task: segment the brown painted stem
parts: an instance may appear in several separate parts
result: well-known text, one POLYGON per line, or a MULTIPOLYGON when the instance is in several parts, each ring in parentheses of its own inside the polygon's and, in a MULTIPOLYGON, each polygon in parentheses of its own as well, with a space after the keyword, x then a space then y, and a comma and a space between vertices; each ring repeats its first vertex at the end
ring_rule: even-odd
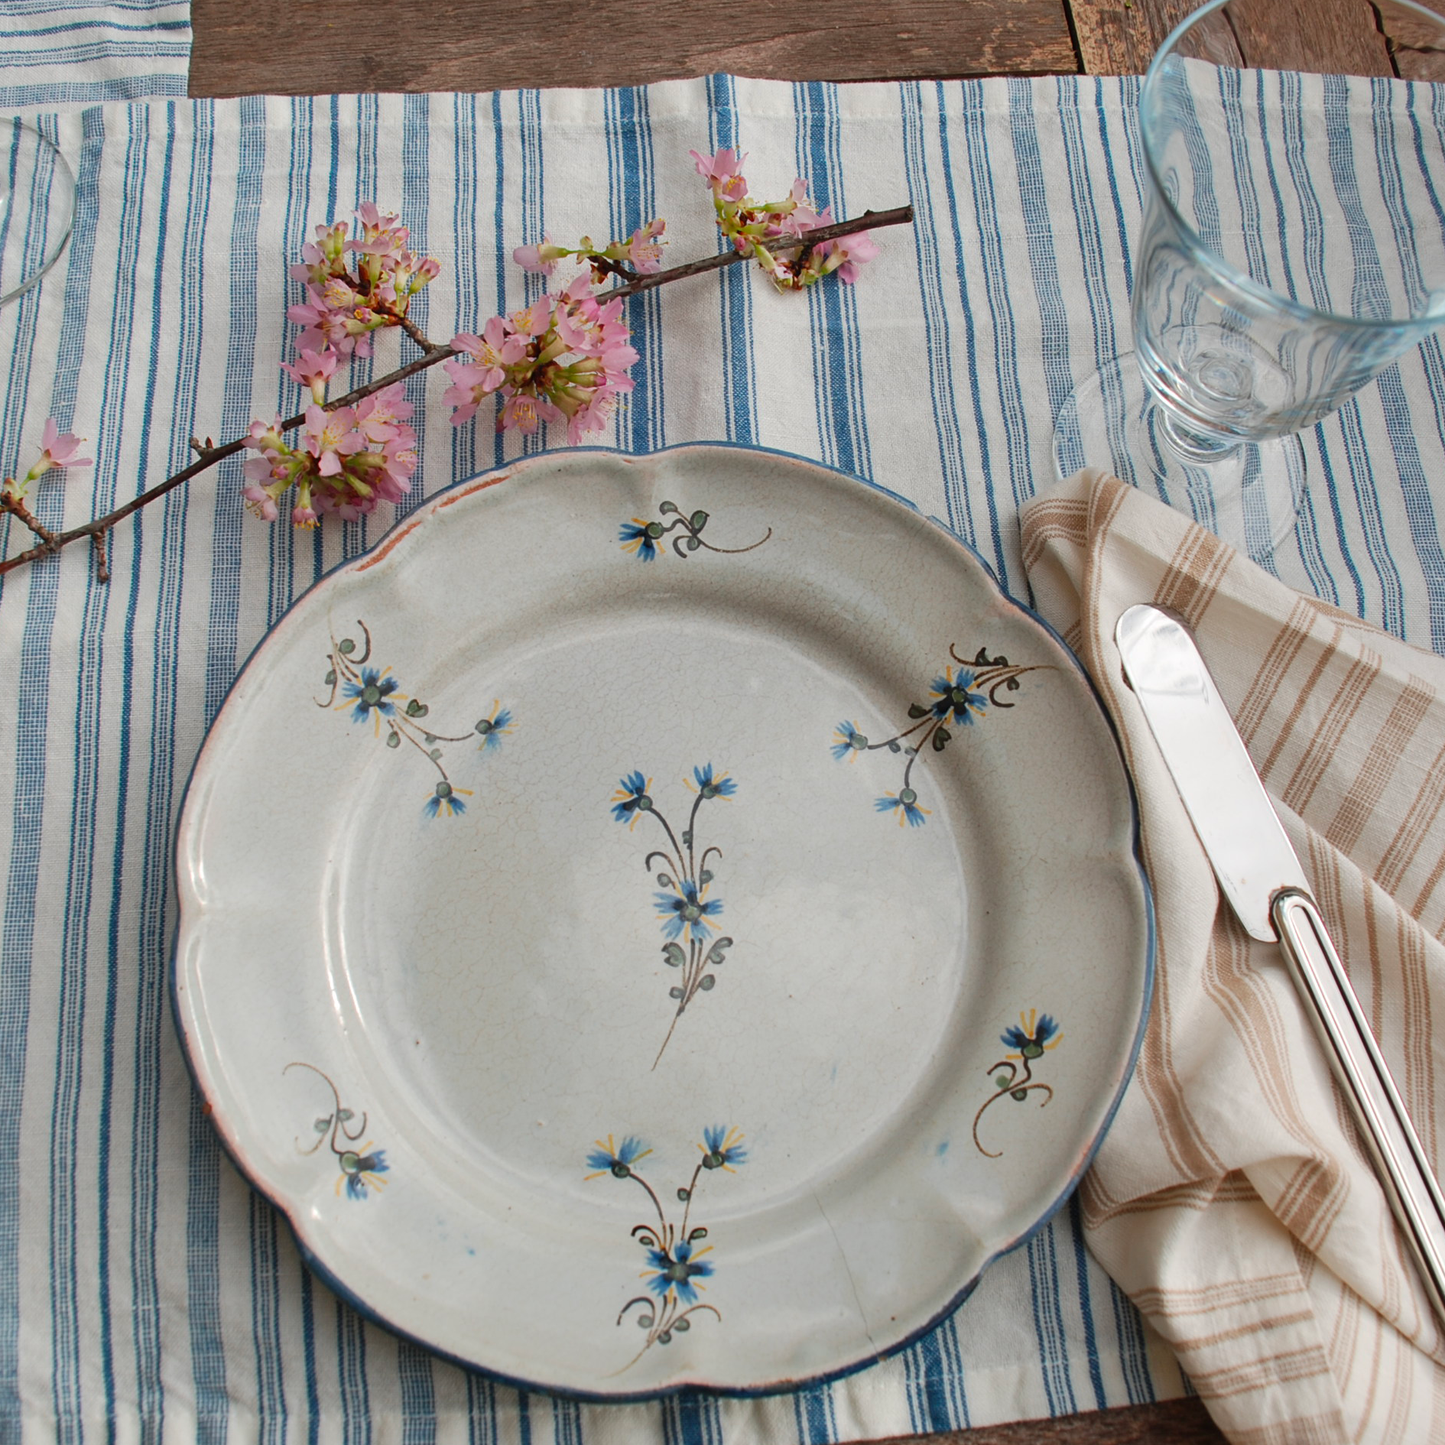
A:
MULTIPOLYGON (((43 528, 19 499, 7 490, 0 494, 0 508, 22 519, 42 540, 38 545, 0 562, 0 575, 55 552, 72 542, 89 536, 96 555, 98 581, 109 579, 105 536, 117 523, 229 456, 245 449, 245 437, 219 446, 202 446, 193 439, 191 444, 200 454, 195 462, 106 515, 57 534, 43 528)), ((424 352, 410 363, 324 404, 327 411, 352 404, 392 384, 431 367, 456 354, 450 345, 435 345, 407 317, 395 317, 399 325, 424 352)), ((751 259, 733 250, 632 279, 597 296, 600 302, 623 298, 676 281, 751 259)), ((776 253, 797 250, 864 230, 913 222, 911 205, 882 212, 869 211, 856 218, 810 232, 805 240, 770 246, 776 253)), ((277 430, 285 433, 304 424, 304 412, 279 423, 277 430)))

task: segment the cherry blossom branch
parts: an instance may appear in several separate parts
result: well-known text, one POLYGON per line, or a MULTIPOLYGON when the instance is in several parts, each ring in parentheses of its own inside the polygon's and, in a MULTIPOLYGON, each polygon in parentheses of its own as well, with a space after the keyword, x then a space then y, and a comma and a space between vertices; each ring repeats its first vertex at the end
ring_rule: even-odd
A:
MULTIPOLYGON (((109 581, 106 542, 108 531, 134 513, 246 447, 247 437, 216 445, 208 438, 204 444, 193 438, 191 444, 198 455, 193 463, 117 508, 82 525, 56 533, 42 526, 17 495, 7 489, 0 491, 0 510, 18 518, 41 539, 37 545, 0 562, 0 576, 41 558, 55 554, 72 542, 89 537, 94 548, 98 581, 109 581)), ((434 343, 404 314, 388 312, 388 319, 400 326, 423 353, 411 362, 327 402, 323 408, 327 413, 353 404, 459 354, 451 345, 434 343)), ((618 265, 605 268, 630 280, 596 295, 600 304, 622 299, 667 284, 754 259, 753 255, 731 249, 699 260, 639 276, 618 265)), ((810 229, 804 238, 779 238, 768 243, 774 255, 801 251, 800 262, 822 243, 872 229, 913 223, 913 207, 906 206, 881 212, 869 211, 853 219, 810 229)), ((280 422, 275 429, 285 434, 305 424, 304 412, 280 422)))

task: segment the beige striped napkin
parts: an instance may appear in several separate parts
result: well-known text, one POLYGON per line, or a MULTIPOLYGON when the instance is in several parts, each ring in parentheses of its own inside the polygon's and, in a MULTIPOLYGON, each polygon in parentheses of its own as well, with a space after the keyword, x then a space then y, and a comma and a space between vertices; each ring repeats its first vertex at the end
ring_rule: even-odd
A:
POLYGON ((1134 1081, 1081 1192, 1090 1243, 1099 1259, 1166 1338, 1227 1437, 1254 1445, 1445 1441, 1445 1344, 1276 949, 1250 941, 1229 911, 1121 671, 1112 629, 1126 606, 1149 601, 1174 610, 1190 624, 1288 831, 1438 1175, 1445 1118, 1445 1052, 1435 1038, 1434 1016, 1445 1014, 1445 663, 1323 603, 1296 593, 1187 519, 1105 473, 1085 471, 1024 507, 1022 547, 1037 605, 1085 661, 1115 722, 1140 798, 1143 857, 1156 894, 1158 966, 1153 1007, 1134 1081))

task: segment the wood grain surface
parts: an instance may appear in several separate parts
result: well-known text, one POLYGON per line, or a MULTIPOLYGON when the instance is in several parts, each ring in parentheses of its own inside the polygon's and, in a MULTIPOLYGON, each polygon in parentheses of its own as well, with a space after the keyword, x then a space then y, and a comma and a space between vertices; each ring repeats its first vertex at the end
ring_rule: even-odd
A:
POLYGON ((585 5, 536 0, 392 0, 378 25, 374 6, 353 0, 192 0, 193 40, 189 92, 194 97, 258 93, 313 94, 371 91, 478 91, 538 86, 603 86, 634 85, 723 71, 760 78, 842 80, 1075 72, 1078 66, 1063 0, 832 0, 825 6, 786 0, 589 0, 585 5))
POLYGON ((1038 1420, 928 1436, 898 1437, 872 1445, 966 1445, 1226 1445, 1225 1439, 1196 1397, 1161 1403, 1107 1410, 1049 1420, 1038 1420))
MULTIPOLYGON (((573 6, 526 0, 390 0, 380 24, 376 7, 351 0, 192 0, 193 45, 188 92, 195 97, 383 91, 481 91, 524 87, 633 85, 718 72, 788 80, 883 80, 1013 74, 1141 74, 1172 27, 1196 7, 1197 0, 835 0, 824 7, 781 0, 600 0, 573 6)), ((1445 80, 1445 48, 1427 26, 1361 0, 1252 0, 1251 13, 1236 21, 1230 41, 1247 64, 1445 80)), ((887 1445, 1221 1445, 1225 1440, 1197 1399, 1188 1399, 928 1436, 898 1437, 887 1445)))

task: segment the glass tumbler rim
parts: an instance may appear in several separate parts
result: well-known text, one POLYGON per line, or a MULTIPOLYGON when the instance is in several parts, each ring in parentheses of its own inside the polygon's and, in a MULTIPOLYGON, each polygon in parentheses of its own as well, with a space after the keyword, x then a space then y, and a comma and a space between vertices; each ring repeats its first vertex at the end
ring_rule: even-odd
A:
MULTIPOLYGON (((1304 323, 1325 323, 1333 327, 1363 332, 1418 331, 1421 337, 1445 325, 1445 316, 1423 316, 1382 318, 1350 316, 1313 307, 1264 285, 1216 253, 1193 228, 1170 199, 1156 164, 1150 121, 1150 100, 1157 90, 1164 66, 1184 34, 1207 16, 1227 6, 1232 0, 1209 0, 1182 19, 1162 41, 1143 79, 1139 94, 1139 121, 1143 155, 1150 182, 1152 202, 1160 206, 1200 264, 1253 300, 1281 311, 1304 323)), ((1414 0, 1389 0, 1392 5, 1415 13, 1439 26, 1445 35, 1445 17, 1414 0)))

